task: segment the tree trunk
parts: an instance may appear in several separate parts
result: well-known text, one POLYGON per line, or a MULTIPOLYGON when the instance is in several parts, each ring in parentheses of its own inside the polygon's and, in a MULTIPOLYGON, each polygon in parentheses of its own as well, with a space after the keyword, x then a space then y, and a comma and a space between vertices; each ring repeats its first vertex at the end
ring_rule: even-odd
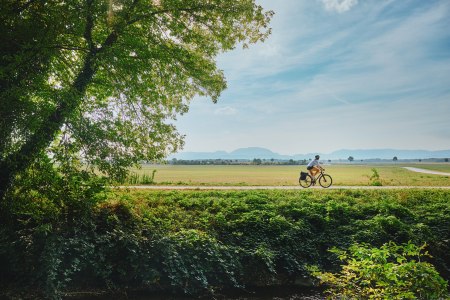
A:
POLYGON ((93 60, 95 53, 90 53, 85 60, 84 66, 69 89, 61 94, 59 104, 52 115, 41 126, 27 141, 19 150, 0 161, 0 201, 3 201, 6 194, 13 184, 16 175, 26 170, 35 160, 40 152, 44 151, 54 139, 62 126, 79 105, 82 101, 86 88, 91 81, 95 72, 92 66, 93 60))
POLYGON ((13 186, 16 175, 26 170, 36 159, 39 154, 46 149, 55 138, 62 126, 70 117, 81 103, 85 94, 86 89, 95 74, 94 63, 96 56, 112 46, 118 40, 119 32, 115 30, 110 33, 104 41, 101 47, 96 47, 92 40, 92 32, 94 24, 93 12, 92 10, 93 0, 86 0, 86 20, 84 37, 89 46, 89 52, 84 61, 83 67, 69 88, 58 95, 56 95, 59 99, 57 107, 54 112, 34 133, 18 151, 0 159, 0 201, 3 201, 9 189, 13 186))
POLYGON ((10 181, 12 177, 10 174, 11 173, 7 167, 5 163, 1 162, 0 165, 0 200, 4 200, 3 199, 11 183, 10 181))

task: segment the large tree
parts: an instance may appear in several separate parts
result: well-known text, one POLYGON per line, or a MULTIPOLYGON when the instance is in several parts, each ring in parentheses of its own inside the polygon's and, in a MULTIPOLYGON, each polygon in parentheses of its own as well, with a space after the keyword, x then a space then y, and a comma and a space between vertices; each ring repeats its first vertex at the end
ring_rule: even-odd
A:
POLYGON ((89 164, 106 173, 116 175, 133 163, 143 160, 153 160, 161 158, 182 146, 182 138, 171 123, 177 114, 186 112, 190 100, 197 95, 210 97, 215 102, 227 85, 222 72, 216 67, 215 58, 221 52, 233 49, 237 44, 245 45, 266 39, 271 30, 267 27, 273 12, 264 10, 252 0, 82 0, 56 1, 33 0, 2 0, 0 6, 1 29, 0 47, 0 200, 13 184, 17 175, 25 170, 41 155, 48 155, 55 160, 62 156, 51 147, 56 145, 81 158, 85 164, 89 164))

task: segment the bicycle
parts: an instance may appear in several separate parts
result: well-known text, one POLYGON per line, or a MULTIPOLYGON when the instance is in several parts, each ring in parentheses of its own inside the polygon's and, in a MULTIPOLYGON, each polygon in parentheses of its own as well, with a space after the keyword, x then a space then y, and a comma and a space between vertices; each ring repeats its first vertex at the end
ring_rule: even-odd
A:
POLYGON ((332 177, 329 175, 322 172, 326 169, 321 168, 319 176, 314 180, 313 181, 312 176, 305 172, 300 172, 299 184, 304 188, 307 188, 311 186, 311 185, 315 185, 317 181, 319 182, 320 186, 324 187, 322 188, 327 188, 331 186, 332 184, 332 177))

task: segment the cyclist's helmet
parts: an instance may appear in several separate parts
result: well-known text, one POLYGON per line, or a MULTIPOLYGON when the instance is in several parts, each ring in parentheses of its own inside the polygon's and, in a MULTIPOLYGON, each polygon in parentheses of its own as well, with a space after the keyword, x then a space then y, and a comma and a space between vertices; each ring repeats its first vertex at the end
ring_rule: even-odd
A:
POLYGON ((321 156, 317 155, 316 154, 315 159, 319 159, 320 157, 321 156))

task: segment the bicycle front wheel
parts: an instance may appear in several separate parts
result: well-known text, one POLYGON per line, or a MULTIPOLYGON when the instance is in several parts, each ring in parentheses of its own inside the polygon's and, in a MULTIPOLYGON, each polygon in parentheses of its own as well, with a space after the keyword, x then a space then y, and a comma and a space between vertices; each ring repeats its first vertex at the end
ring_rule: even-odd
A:
POLYGON ((320 177, 319 182, 319 183, 323 188, 327 188, 331 186, 332 184, 332 177, 330 175, 324 174, 320 177))
POLYGON ((306 180, 303 180, 299 179, 299 183, 303 188, 307 188, 311 186, 312 184, 312 177, 309 175, 307 175, 305 179, 306 180))

